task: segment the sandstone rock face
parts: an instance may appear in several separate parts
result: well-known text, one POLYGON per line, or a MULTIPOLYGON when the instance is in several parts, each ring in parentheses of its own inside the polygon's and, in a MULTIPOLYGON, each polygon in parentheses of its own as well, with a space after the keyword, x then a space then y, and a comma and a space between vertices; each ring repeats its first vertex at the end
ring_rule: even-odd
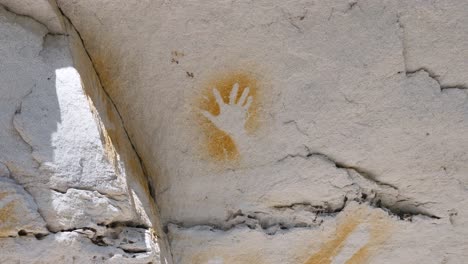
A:
POLYGON ((18 248, 38 247, 23 256, 32 263, 36 253, 43 257, 38 263, 57 262, 162 263, 289 263, 320 264, 355 263, 464 263, 468 257, 468 211, 466 204, 468 197, 468 4, 466 0, 440 1, 341 1, 243 1, 202 1, 198 0, 144 1, 43 0, 27 5, 28 1, 1 1, 8 8, 0 14, 2 40, 0 52, 7 63, 1 63, 0 176, 18 191, 8 193, 30 213, 27 219, 4 232, 9 238, 0 238, 0 250, 6 249, 4 261, 13 262, 23 258, 18 248), (69 246, 58 252, 52 252, 62 241, 69 246))
POLYGON ((23 235, 30 233, 39 235, 48 234, 44 221, 37 211, 38 208, 33 199, 22 187, 18 185, 11 179, 3 177, 0 177, 0 195, 1 199, 0 216, 0 237, 5 237, 23 235))
POLYGON ((103 99, 94 104, 100 94, 92 93, 99 85, 93 69, 81 70, 89 60, 73 27, 67 27, 67 35, 53 34, 42 24, 29 17, 15 14, 0 7, 1 58, 0 71, 1 84, 0 89, 0 132, 1 136, 0 165, 0 263, 143 263, 156 262, 159 258, 158 240, 152 228, 157 216, 143 210, 150 198, 145 194, 144 187, 137 187, 139 177, 143 177, 139 164, 130 168, 129 157, 136 155, 129 146, 128 138, 122 139, 124 131, 119 119, 114 119, 113 127, 114 143, 108 137, 109 133, 103 125, 116 115, 109 98, 103 99), (101 105, 108 105, 105 119, 100 117, 101 105))

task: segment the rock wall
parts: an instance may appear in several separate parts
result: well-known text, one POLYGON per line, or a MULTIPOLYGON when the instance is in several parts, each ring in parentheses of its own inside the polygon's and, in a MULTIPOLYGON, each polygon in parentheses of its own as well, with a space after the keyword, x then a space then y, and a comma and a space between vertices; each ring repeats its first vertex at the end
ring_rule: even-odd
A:
POLYGON ((103 90, 76 31, 64 21, 63 33, 51 33, 44 24, 24 15, 15 14, 0 6, 0 26, 2 63, 0 65, 1 93, 0 104, 1 109, 0 194, 0 263, 160 263, 159 247, 156 232, 158 217, 156 208, 147 188, 147 184, 137 156, 133 150, 114 106, 103 90))
POLYGON ((2 11, 2 52, 9 63, 1 63, 2 91, 2 150, 0 156, 6 198, 0 197, 5 212, 26 210, 30 216, 0 224, 0 235, 17 237, 0 239, 0 249, 7 248, 6 261, 33 258, 12 249, 37 245, 46 260, 56 260, 79 250, 82 263, 93 261, 121 263, 288 263, 292 264, 383 263, 464 263, 468 256, 467 225, 468 151, 468 4, 467 0, 415 1, 334 1, 162 0, 140 1, 44 0, 29 4, 3 0, 11 12, 34 17, 37 21, 2 11), (57 255, 55 242, 66 240, 72 246, 57 255), (140 238, 138 243, 127 243, 127 236, 140 238))

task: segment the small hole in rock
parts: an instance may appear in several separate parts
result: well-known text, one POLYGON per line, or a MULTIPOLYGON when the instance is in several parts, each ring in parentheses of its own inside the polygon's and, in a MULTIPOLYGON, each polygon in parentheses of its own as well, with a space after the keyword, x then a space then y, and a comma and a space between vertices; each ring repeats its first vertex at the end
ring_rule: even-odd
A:
POLYGON ((36 234, 34 235, 36 239, 40 240, 44 239, 47 235, 45 234, 36 234))
POLYGON ((26 236, 27 234, 28 233, 24 230, 19 230, 18 233, 19 236, 26 236))

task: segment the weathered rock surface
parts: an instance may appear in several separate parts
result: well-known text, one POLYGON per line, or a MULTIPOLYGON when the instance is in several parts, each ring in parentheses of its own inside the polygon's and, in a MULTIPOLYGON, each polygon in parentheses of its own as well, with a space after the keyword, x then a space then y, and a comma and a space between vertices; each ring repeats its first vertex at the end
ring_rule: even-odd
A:
MULTIPOLYGON (((39 241, 33 237, 15 238, 3 238, 0 247, 2 254, 1 258, 3 263, 19 263, 17 262, 26 263, 42 264, 49 263, 78 263, 82 264, 91 263, 137 263, 141 264, 154 263, 158 263, 158 252, 156 246, 137 252, 127 251, 123 250, 121 245, 107 245, 103 243, 95 244, 80 230, 56 233, 48 235, 39 241)), ((145 245, 150 246, 151 238, 148 236, 145 245)))
MULTIPOLYGON (((49 6, 34 10, 16 2, 3 1, 12 11, 34 17, 44 25, 4 11, 0 16, 5 42, 0 45, 0 52, 10 63, 1 64, 0 116, 1 126, 0 174, 13 178, 33 196, 50 231, 59 233, 45 237, 50 240, 66 235, 83 248, 90 243, 104 243, 109 251, 155 252, 142 238, 150 225, 154 228, 161 251, 157 261, 164 263, 433 263, 464 263, 467 258, 468 189, 468 4, 466 0, 440 1, 341 1, 268 1, 220 0, 124 1, 58 0, 49 6), (66 32, 68 36, 45 35, 49 32, 66 32), (164 244, 167 233, 170 246, 164 244)), ((7 246, 22 239, 8 238, 7 246)), ((82 261, 94 254, 92 248, 82 261)))
POLYGON ((98 98, 97 89, 102 90, 93 68, 82 69, 90 60, 83 48, 79 36, 61 15, 46 10, 59 10, 46 1, 32 3, 42 7, 35 11, 56 19, 39 22, 23 14, 36 15, 24 2, 4 2, 10 9, 0 8, 0 50, 2 61, 0 65, 0 136, 0 253, 0 263, 108 263, 140 263, 159 262, 158 237, 151 230, 157 218, 157 209, 147 206, 153 202, 140 178, 144 177, 139 162, 129 161, 136 157, 126 136, 118 115, 109 98, 98 98), (106 106, 106 117, 101 119, 102 107, 106 106), (23 10, 19 16, 7 10, 23 10), (64 20, 60 31, 55 22, 64 20), (112 130, 112 140, 104 124, 112 130), (112 127, 107 126, 112 118, 112 127))
POLYGON ((14 237, 20 235, 34 234, 43 235, 48 233, 45 222, 37 210, 38 210, 33 198, 19 185, 18 185, 11 179, 3 177, 0 177, 0 237, 14 237))

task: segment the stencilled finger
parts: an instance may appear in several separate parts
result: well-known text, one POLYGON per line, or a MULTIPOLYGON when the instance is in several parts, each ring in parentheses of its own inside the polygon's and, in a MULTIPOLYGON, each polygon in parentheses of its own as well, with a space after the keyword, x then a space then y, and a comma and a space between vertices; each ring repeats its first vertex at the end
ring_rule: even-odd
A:
POLYGON ((204 116, 213 123, 215 123, 215 121, 216 117, 211 114, 210 112, 206 111, 201 111, 202 115, 204 116))
POLYGON ((247 100, 247 103, 242 107, 246 110, 248 110, 250 107, 252 103, 253 99, 252 95, 251 97, 250 95, 247 100))
POLYGON ((247 97, 249 93, 249 87, 246 87, 243 91, 241 96, 238 102, 236 103, 241 106, 245 104, 247 97))
POLYGON ((238 82, 237 84, 236 82, 233 86, 233 87, 230 93, 229 99, 229 103, 230 105, 234 105, 237 98, 239 86, 238 82))
POLYGON ((221 95, 219 91, 218 92, 217 88, 213 88, 213 94, 217 103, 220 107, 224 104, 224 100, 223 100, 221 95))

